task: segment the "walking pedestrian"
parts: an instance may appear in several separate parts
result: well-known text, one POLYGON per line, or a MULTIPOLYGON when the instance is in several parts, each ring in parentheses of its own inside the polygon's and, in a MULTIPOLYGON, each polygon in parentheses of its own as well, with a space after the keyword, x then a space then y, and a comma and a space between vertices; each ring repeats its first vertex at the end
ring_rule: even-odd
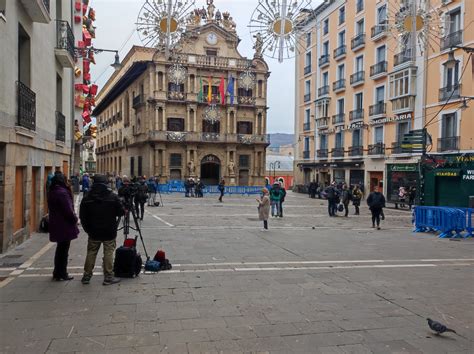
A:
POLYGON ((310 198, 314 199, 316 195, 317 191, 317 185, 315 181, 312 181, 309 185, 309 190, 310 198))
POLYGON ((398 194, 400 205, 400 207, 403 208, 405 207, 405 203, 407 194, 405 187, 401 186, 400 185, 398 194))
POLYGON ((222 202, 222 199, 224 195, 225 189, 225 180, 222 178, 218 186, 218 189, 220 193, 219 201, 222 202))
POLYGON ((338 215, 336 213, 337 211, 337 206, 339 198, 339 192, 336 187, 336 182, 334 181, 325 191, 327 197, 328 203, 328 212, 330 217, 334 217, 338 215))
POLYGON ((263 188, 261 197, 256 199, 259 204, 258 207, 259 220, 263 221, 263 227, 262 231, 267 231, 268 229, 268 221, 270 210, 270 205, 269 192, 267 188, 263 188))
POLYGON ((201 180, 199 179, 198 178, 195 189, 196 197, 198 198, 202 198, 203 196, 203 190, 205 187, 205 186, 201 180))
MULTIPOLYGON (((107 180, 105 176, 99 174, 94 176, 94 182, 90 191, 87 196, 83 198, 80 207, 80 215, 81 223, 88 236, 87 254, 84 266, 84 273, 81 282, 88 285, 92 276, 98 251, 103 244, 103 268, 104 278, 103 285, 108 285, 120 282, 121 281, 113 276, 113 259, 116 246, 117 228, 119 219, 125 212, 118 196, 107 187, 107 180)), ((128 182, 128 178, 123 177, 128 182)))
POLYGON ((83 175, 82 182, 82 186, 83 196, 86 196, 90 188, 90 182, 89 175, 90 174, 86 173, 83 175))
POLYGON ((148 206, 155 206, 155 202, 157 187, 154 177, 150 177, 147 182, 148 202, 148 206))
POLYGON ((270 195, 271 213, 272 217, 279 217, 280 215, 280 205, 282 194, 279 183, 275 181, 270 192, 269 191, 270 195))
POLYGON ((384 195, 380 192, 379 193, 379 188, 380 187, 376 186, 373 192, 369 195, 367 199, 367 203, 371 211, 372 215, 372 226, 374 229, 376 224, 377 226, 377 230, 380 230, 380 217, 384 207, 385 207, 385 199, 384 195))
POLYGON ((190 190, 190 197, 195 197, 195 190, 196 184, 194 180, 194 178, 190 178, 190 182, 189 186, 190 190))
POLYGON ((361 200, 363 196, 361 189, 360 189, 359 185, 355 185, 355 186, 352 193, 352 201, 353 205, 355 208, 355 214, 353 215, 360 215, 360 211, 359 209, 361 201, 361 200))
POLYGON ((144 206, 146 202, 147 198, 148 187, 147 186, 143 177, 140 177, 138 186, 138 190, 134 198, 135 209, 137 217, 141 220, 143 220, 144 216, 144 206))
POLYGON ((53 280, 58 281, 66 281, 74 279, 68 273, 67 269, 68 261, 68 254, 71 240, 76 239, 79 233, 77 225, 78 219, 74 211, 73 200, 73 195, 71 190, 66 181, 65 176, 61 173, 55 173, 51 180, 48 194, 49 222, 49 240, 57 243, 54 260, 53 280))
POLYGON ((416 194, 416 186, 415 188, 414 186, 410 188, 408 193, 409 199, 409 209, 411 210, 415 202, 416 194))
POLYGON ((348 188, 347 184, 345 184, 343 185, 342 194, 342 202, 344 206, 345 214, 345 215, 343 216, 348 217, 349 210, 348 206, 350 202, 352 199, 352 194, 350 190, 348 188))
MULTIPOLYGON (((119 176, 117 176, 115 183, 116 185, 116 189, 118 193, 118 190, 122 187, 123 183, 122 178, 119 176)), ((124 174, 124 178, 127 178, 126 174, 125 176, 124 174)))
POLYGON ((281 194, 281 196, 279 206, 279 215, 282 219, 283 215, 283 204, 285 200, 286 195, 287 193, 285 188, 284 187, 282 182, 279 183, 281 194))
POLYGON ((190 179, 186 179, 184 182, 185 193, 185 197, 189 197, 190 191, 190 179))

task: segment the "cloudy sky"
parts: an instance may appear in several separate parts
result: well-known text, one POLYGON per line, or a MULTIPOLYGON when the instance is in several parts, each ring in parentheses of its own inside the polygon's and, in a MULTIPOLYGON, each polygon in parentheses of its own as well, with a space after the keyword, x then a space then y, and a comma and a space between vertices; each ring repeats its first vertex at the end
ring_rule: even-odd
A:
MULTIPOLYGON (((90 4, 96 11, 96 38, 93 43, 96 48, 121 49, 119 57, 123 58, 133 44, 142 45, 135 28, 135 24, 139 12, 145 0, 90 0, 90 4)), ((271 73, 268 90, 268 104, 270 108, 268 112, 268 133, 294 133, 294 59, 290 59, 280 64, 277 60, 267 58, 271 73)), ((237 31, 241 41, 238 49, 243 56, 253 57, 253 53, 251 37, 248 26, 251 16, 259 0, 215 0, 214 3, 221 12, 228 10, 237 24, 237 31)), ((96 56, 97 65, 92 67, 92 77, 101 87, 114 71, 109 65, 113 62, 114 53, 103 53, 96 56)), ((206 0, 196 0, 196 6, 200 8, 206 4, 206 0)))

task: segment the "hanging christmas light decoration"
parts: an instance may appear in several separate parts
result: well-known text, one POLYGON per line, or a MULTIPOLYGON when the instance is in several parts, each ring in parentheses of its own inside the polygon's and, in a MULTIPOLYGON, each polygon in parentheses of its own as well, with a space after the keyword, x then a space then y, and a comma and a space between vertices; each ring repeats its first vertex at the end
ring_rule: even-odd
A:
POLYGON ((186 28, 186 18, 191 8, 194 7, 195 0, 146 0, 139 13, 136 24, 140 39, 145 46, 155 47, 160 50, 165 50, 168 54, 179 41, 186 28))
POLYGON ((207 106, 204 111, 203 117, 205 121, 209 122, 211 124, 215 124, 215 123, 220 121, 221 120, 221 116, 218 107, 214 104, 207 106))
POLYGON ((280 62, 287 58, 294 57, 303 47, 298 37, 304 24, 304 20, 311 11, 311 0, 259 0, 258 5, 254 11, 249 25, 250 31, 254 40, 254 47, 256 51, 256 57, 262 54, 268 57, 275 58, 280 62))

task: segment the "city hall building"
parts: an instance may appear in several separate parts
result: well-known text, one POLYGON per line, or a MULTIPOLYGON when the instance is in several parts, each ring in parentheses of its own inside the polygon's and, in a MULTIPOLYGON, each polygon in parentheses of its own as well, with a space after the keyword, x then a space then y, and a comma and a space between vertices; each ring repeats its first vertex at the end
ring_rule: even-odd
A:
POLYGON ((242 57, 237 48, 239 42, 234 23, 227 12, 221 17, 208 16, 204 19, 190 15, 179 53, 173 52, 166 58, 165 51, 147 47, 134 46, 123 61, 122 68, 113 74, 99 94, 94 114, 98 125, 97 148, 97 172, 131 176, 158 176, 161 183, 193 177, 202 179, 206 185, 217 184, 220 178, 225 178, 227 185, 263 185, 265 174, 265 151, 270 142, 267 136, 267 82, 269 70, 258 48, 252 60, 242 57))

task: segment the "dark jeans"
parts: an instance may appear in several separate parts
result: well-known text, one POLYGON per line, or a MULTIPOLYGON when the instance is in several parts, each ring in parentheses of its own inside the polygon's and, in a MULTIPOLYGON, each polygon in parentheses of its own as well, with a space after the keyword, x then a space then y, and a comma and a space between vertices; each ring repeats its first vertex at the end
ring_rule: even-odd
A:
POLYGON ((376 223, 377 226, 380 226, 380 217, 382 212, 382 208, 371 208, 372 218, 372 224, 374 227, 376 223))
POLYGON ((136 202, 135 205, 135 210, 137 218, 141 218, 139 219, 143 220, 144 214, 144 207, 145 203, 143 202, 136 202))
POLYGON ((264 229, 268 229, 268 221, 266 220, 263 221, 264 229))
POLYGON ((283 201, 281 201, 279 202, 280 208, 279 206, 280 211, 279 209, 280 213, 279 216, 282 217, 283 217, 283 201))
POLYGON ((222 199, 224 195, 224 190, 221 190, 220 193, 219 201, 222 202, 222 199))
POLYGON ((347 217, 349 212, 349 208, 348 207, 349 203, 344 203, 343 206, 344 204, 345 216, 346 217, 347 217))
POLYGON ((354 205, 355 209, 355 215, 359 215, 360 214, 359 207, 358 205, 354 205))
POLYGON ((328 200, 328 210, 329 216, 335 216, 337 211, 337 204, 335 200, 328 200))
POLYGON ((67 277, 68 273, 67 271, 68 257, 68 253, 70 246, 70 241, 66 241, 62 242, 58 242, 56 248, 54 260, 54 264, 53 277, 60 278, 67 277))

